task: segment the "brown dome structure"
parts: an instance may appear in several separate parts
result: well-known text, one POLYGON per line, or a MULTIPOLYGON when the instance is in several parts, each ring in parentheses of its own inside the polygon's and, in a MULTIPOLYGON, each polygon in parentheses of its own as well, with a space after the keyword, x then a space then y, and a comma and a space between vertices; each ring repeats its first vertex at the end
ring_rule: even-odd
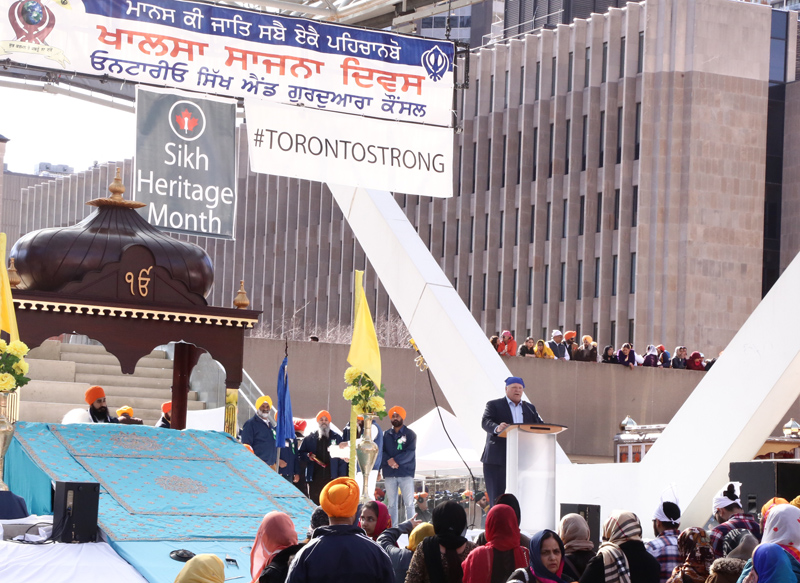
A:
POLYGON ((11 251, 21 282, 19 289, 53 292, 62 290, 66 285, 83 280, 87 274, 101 270, 104 265, 120 261, 124 250, 132 245, 141 245, 152 252, 156 265, 165 268, 172 278, 185 284, 189 291, 204 297, 210 292, 214 277, 212 263, 205 250, 196 245, 170 237, 148 223, 135 209, 146 205, 121 198, 125 190, 118 172, 109 189, 112 194, 109 198, 97 199, 86 203, 99 209, 72 227, 48 228, 30 232, 18 240, 11 251))

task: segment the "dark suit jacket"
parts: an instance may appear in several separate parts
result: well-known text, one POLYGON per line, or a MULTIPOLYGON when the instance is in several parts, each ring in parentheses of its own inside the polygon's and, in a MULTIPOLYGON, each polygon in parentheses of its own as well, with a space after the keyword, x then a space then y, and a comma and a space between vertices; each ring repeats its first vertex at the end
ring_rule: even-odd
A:
MULTIPOLYGON (((495 428, 504 422, 512 425, 513 419, 511 410, 505 397, 490 401, 488 401, 482 419, 482 428, 487 432, 487 436, 481 460, 484 464, 505 465, 506 461, 506 438, 500 437, 494 433, 495 428)), ((544 423, 534 407, 530 402, 522 401, 523 407, 523 423, 544 423)))

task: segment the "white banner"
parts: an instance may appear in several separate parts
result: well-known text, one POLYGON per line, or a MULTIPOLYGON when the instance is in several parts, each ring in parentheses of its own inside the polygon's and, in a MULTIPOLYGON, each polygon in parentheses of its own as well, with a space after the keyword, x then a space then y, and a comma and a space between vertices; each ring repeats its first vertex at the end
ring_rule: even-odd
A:
POLYGON ((328 112, 322 112, 306 107, 283 106, 247 98, 245 102, 250 165, 255 172, 411 194, 439 197, 451 197, 453 193, 453 133, 451 129, 387 121, 328 112))

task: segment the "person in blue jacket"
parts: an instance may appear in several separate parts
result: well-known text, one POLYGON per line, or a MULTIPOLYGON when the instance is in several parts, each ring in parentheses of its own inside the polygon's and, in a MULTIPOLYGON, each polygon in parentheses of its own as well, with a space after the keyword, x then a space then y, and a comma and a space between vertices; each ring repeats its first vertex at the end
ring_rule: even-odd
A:
POLYGON ((275 434, 276 423, 272 409, 272 399, 268 396, 260 396, 256 402, 256 414, 244 424, 241 434, 241 442, 251 446, 256 456, 269 465, 275 467, 277 454, 277 448, 275 434))
POLYGON ((398 523, 397 505, 398 501, 398 488, 402 494, 407 520, 414 516, 414 479, 416 464, 415 452, 416 448, 416 433, 403 424, 407 413, 403 407, 397 406, 391 408, 389 412, 392 428, 384 432, 383 441, 381 472, 384 478, 386 494, 386 502, 393 525, 398 523))
POLYGON ((338 445, 342 440, 342 436, 330 428, 331 415, 328 411, 323 410, 318 413, 316 419, 319 426, 318 431, 311 433, 304 438, 300 450, 301 458, 307 460, 306 477, 309 491, 308 496, 315 504, 319 506, 319 497, 322 490, 330 481, 339 477, 348 476, 348 465, 342 458, 332 458, 328 449, 331 445, 338 445))
POLYGON ((300 458, 298 440, 296 437, 292 439, 286 439, 280 450, 278 465, 278 473, 290 482, 296 484, 300 483, 301 471, 300 458))

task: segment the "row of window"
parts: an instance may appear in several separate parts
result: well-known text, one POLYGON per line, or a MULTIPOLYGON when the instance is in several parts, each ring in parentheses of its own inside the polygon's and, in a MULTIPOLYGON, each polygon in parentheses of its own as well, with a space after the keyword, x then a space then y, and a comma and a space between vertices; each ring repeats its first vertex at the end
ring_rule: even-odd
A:
MULTIPOLYGON (((446 28, 446 16, 436 16, 434 17, 426 17, 421 20, 421 29, 442 28, 446 28)), ((450 16, 451 23, 450 24, 451 28, 470 28, 471 24, 471 15, 464 16, 450 16)))
MULTIPOLYGON (((583 88, 589 88, 591 56, 591 47, 585 47, 585 66, 583 88)), ((569 51, 567 69, 567 92, 573 91, 573 81, 574 53, 569 51)), ((637 67, 637 74, 643 73, 644 43, 644 33, 640 31, 639 36, 637 67)), ((604 42, 602 54, 601 83, 605 83, 607 79, 608 63, 608 42, 604 42)), ((541 84, 542 72, 541 61, 537 61, 536 66, 535 89, 535 102, 541 99, 541 84)), ((621 37, 621 43, 619 69, 619 78, 625 78, 625 37, 621 37)), ((556 85, 557 57, 552 57, 552 64, 550 98, 556 95, 556 85)), ((510 71, 505 71, 504 90, 504 108, 508 108, 509 104, 510 82, 510 71)), ((525 81, 525 68, 523 65, 520 69, 520 80, 519 105, 523 104, 525 81)), ((494 75, 490 75, 489 104, 489 112, 494 111, 494 75)), ((480 79, 475 79, 475 94, 479 95, 480 79)), ((479 99, 475 99, 475 117, 479 114, 479 99)), ((461 113, 462 119, 464 110, 463 101, 466 92, 463 91, 461 113)))

